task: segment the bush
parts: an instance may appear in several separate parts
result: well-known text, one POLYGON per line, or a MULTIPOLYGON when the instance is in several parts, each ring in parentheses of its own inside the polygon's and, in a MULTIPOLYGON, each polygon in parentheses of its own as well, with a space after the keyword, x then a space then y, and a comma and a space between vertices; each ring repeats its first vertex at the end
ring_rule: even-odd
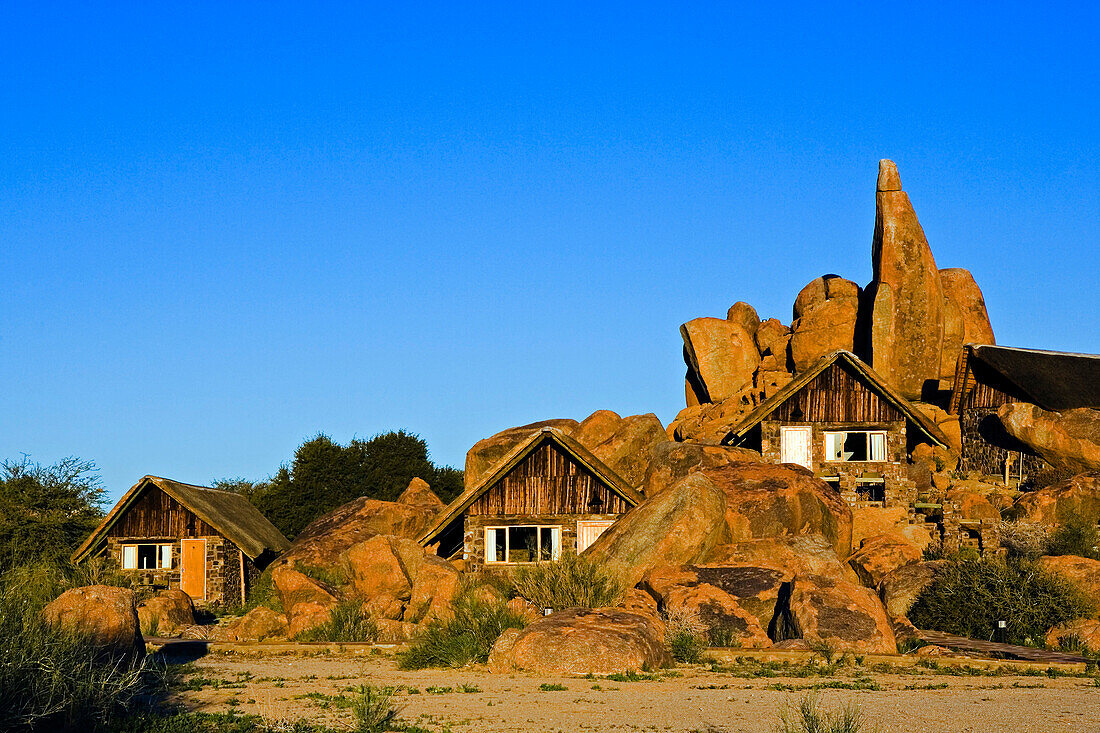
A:
POLYGON ((780 713, 780 722, 776 729, 777 733, 857 733, 864 729, 864 719, 861 711, 853 706, 847 706, 837 711, 824 710, 818 696, 811 694, 802 698, 796 706, 788 704, 780 713))
POLYGON ((91 730, 108 723, 138 706, 138 702, 163 685, 151 668, 141 662, 129 662, 106 655, 82 638, 48 626, 41 618, 41 607, 70 580, 60 570, 51 577, 38 566, 9 572, 0 577, 0 730, 91 730))
POLYGON ((471 663, 485 663, 493 645, 505 630, 511 628, 524 628, 524 619, 510 609, 502 602, 488 602, 474 598, 469 594, 464 594, 453 603, 453 616, 447 620, 432 620, 421 634, 411 642, 407 651, 400 657, 399 664, 402 669, 421 669, 431 667, 461 667, 471 663))
POLYGON ((1050 536, 1046 554, 1055 555, 1073 555, 1100 560, 1100 534, 1095 524, 1081 518, 1077 517, 1055 530, 1050 536))
POLYGON ((701 621, 696 612, 680 608, 673 608, 665 611, 663 615, 666 628, 666 643, 673 658, 682 663, 693 664, 699 663, 707 646, 707 628, 701 621))
POLYGON ((334 607, 328 620, 321 624, 306 630, 296 636, 297 641, 356 642, 372 642, 378 640, 379 632, 377 624, 363 609, 360 601, 343 601, 334 607))
POLYGON ((965 560, 953 559, 944 566, 930 585, 920 594, 908 617, 918 627, 974 638, 991 639, 999 621, 1006 621, 1006 641, 1017 644, 1036 643, 1042 639, 1048 629, 1063 621, 1092 615, 1091 603, 1065 579, 1036 567, 1032 562, 1024 560, 965 560))
POLYGON ((575 555, 567 555, 557 561, 542 562, 517 569, 513 576, 515 592, 539 608, 551 608, 557 610, 573 608, 595 608, 612 606, 619 602, 623 594, 622 586, 604 571, 597 563, 575 555))
POLYGON ((367 685, 362 685, 356 692, 356 696, 352 703, 352 709, 356 722, 355 733, 382 733, 391 729, 399 712, 393 705, 393 690, 389 688, 374 687, 367 685))
POLYGON ((1030 559, 1034 559, 1046 553, 1049 542, 1049 531, 1045 526, 1037 523, 1016 521, 1018 522, 1001 522, 999 526, 1001 538, 1001 545, 1006 548, 1011 556, 1030 559))

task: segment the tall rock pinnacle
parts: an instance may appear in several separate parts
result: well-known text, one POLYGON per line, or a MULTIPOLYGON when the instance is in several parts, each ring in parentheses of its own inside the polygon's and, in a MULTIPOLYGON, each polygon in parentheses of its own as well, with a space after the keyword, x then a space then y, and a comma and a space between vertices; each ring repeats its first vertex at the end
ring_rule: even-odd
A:
POLYGON ((941 375, 941 361, 945 324, 945 305, 944 290, 937 267, 923 231, 907 195, 902 189, 896 165, 891 160, 880 160, 876 200, 876 218, 872 250, 873 278, 867 293, 872 299, 870 333, 870 356, 872 365, 886 381, 908 399, 921 398, 926 380, 937 380, 941 375))

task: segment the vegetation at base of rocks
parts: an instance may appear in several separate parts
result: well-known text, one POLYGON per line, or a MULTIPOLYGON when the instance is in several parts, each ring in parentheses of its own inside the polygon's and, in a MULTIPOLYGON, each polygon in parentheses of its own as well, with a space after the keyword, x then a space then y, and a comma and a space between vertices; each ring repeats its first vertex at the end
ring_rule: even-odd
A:
POLYGON ((465 592, 453 603, 453 617, 432 620, 417 637, 411 641, 407 650, 399 658, 399 666, 403 669, 420 669, 432 667, 457 668, 473 663, 485 663, 493 645, 505 630, 512 628, 524 628, 525 620, 509 608, 504 601, 492 602, 479 599, 465 592))
POLYGON ((1046 554, 1053 555, 1075 555, 1100 561, 1100 532, 1095 524, 1087 521, 1080 517, 1076 517, 1054 530, 1050 535, 1046 554))
POLYGON ((865 730, 870 730, 860 709, 851 705, 835 710, 826 709, 821 702, 820 697, 814 693, 805 696, 796 704, 788 704, 779 713, 780 721, 776 728, 777 733, 858 733, 865 730))
POLYGON ((379 637, 379 628, 374 619, 363 608, 360 600, 348 600, 340 603, 333 607, 329 617, 324 623, 301 632, 295 637, 295 641, 330 642, 375 642, 379 637))
POLYGON ((679 608, 669 608, 662 614, 666 629, 665 634, 666 643, 673 658, 678 662, 690 664, 695 664, 701 662, 708 643, 706 626, 702 622, 697 613, 689 609, 679 608))
POLYGON ((356 720, 355 733, 382 733, 391 729, 400 711, 394 706, 393 699, 394 692, 392 689, 363 685, 358 690, 351 709, 356 720))
POLYGON ((263 606, 278 613, 285 613, 279 594, 273 582, 273 567, 269 567, 263 571, 249 590, 246 603, 242 611, 249 611, 259 606, 263 606))
POLYGON ((19 461, 5 460, 0 463, 0 572, 27 563, 46 561, 67 563, 70 555, 97 525, 101 519, 104 491, 94 463, 73 457, 66 458, 50 466, 43 466, 24 456, 19 461))
POLYGON ((1016 558, 1035 559, 1047 552, 1050 537, 1050 533, 1047 527, 1039 523, 1020 521, 1000 522, 999 527, 1002 547, 1006 548, 1010 557, 1016 558))
POLYGON ((315 519, 350 501, 360 497, 391 501, 396 499, 415 476, 425 480, 444 502, 449 502, 463 490, 463 472, 454 468, 436 465, 430 460, 426 442, 416 435, 400 430, 378 434, 367 440, 354 439, 344 446, 321 433, 299 446, 290 464, 282 466, 270 479, 255 484, 241 479, 216 481, 216 487, 244 494, 287 538, 292 538, 315 519))
POLYGON ((622 599, 623 587, 598 564, 586 558, 570 554, 556 561, 545 561, 517 569, 511 577, 515 593, 540 608, 551 608, 555 610, 574 608, 597 608, 615 605, 622 599))
POLYGON ((740 648, 742 645, 740 638, 733 629, 720 628, 710 628, 707 632, 707 638, 708 646, 720 648, 740 648))
POLYGON ((54 595, 56 577, 44 577, 41 565, 7 571, 0 578, 0 731, 97 730, 142 707, 151 696, 164 689, 164 676, 150 663, 129 661, 108 655, 74 634, 52 628, 42 620, 41 609, 54 595))
POLYGON ((1041 569, 1031 562, 1020 559, 1005 561, 997 559, 951 559, 940 571, 933 582, 923 590, 910 612, 909 618, 917 627, 980 639, 992 639, 1000 620, 1005 622, 1005 639, 1008 643, 1038 645, 1049 629, 1062 622, 1092 615, 1092 604, 1065 579, 1041 569))
POLYGON ((837 649, 835 645, 826 639, 815 637, 807 637, 805 640, 807 647, 814 655, 819 657, 824 661, 826 665, 831 665, 836 657, 837 653, 837 649))

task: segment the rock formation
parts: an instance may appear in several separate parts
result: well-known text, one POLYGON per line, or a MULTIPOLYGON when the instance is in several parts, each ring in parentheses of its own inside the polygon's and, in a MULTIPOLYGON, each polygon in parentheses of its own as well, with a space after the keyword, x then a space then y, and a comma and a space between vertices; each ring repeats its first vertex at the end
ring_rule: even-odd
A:
POLYGON ((824 355, 839 349, 854 351, 856 347, 856 330, 861 290, 857 284, 834 275, 826 275, 812 281, 799 293, 794 306, 795 319, 791 326, 790 353, 795 373, 805 371, 824 355))
POLYGON ((762 360, 755 344, 754 333, 747 330, 742 323, 715 318, 697 318, 682 325, 680 329, 684 344, 684 355, 689 367, 689 385, 693 389, 699 402, 720 402, 752 386, 754 373, 762 360))
POLYGON ((1021 494, 1012 507, 1011 513, 1018 521, 1041 524, 1047 526, 1062 524, 1075 519, 1095 523, 1100 521, 1100 471, 1078 475, 1041 489, 1021 494))
POLYGON ((145 644, 140 628, 135 595, 132 590, 110 586, 95 585, 70 589, 45 606, 41 614, 46 623, 55 628, 63 629, 83 637, 90 644, 107 653, 130 658, 142 658, 145 653, 145 644))
POLYGON ((1007 433, 1031 448, 1055 468, 1075 473, 1093 471, 1100 471, 1100 410, 1083 408, 1054 412, 1049 412, 1029 403, 1008 403, 1000 407, 997 414, 1007 433))
POLYGON ((576 609, 560 611, 537 621, 522 630, 514 629, 505 632, 494 645, 488 661, 490 670, 496 672, 528 671, 540 674, 564 675, 608 674, 657 669, 673 665, 673 660, 663 642, 661 630, 649 617, 614 608, 576 609))
POLYGON ((185 629, 195 624, 194 607, 192 600, 186 593, 178 589, 171 589, 162 592, 140 603, 137 608, 140 626, 143 631, 151 635, 164 637, 175 636, 185 629))
POLYGON ((896 166, 892 161, 884 160, 880 162, 876 201, 876 218, 872 250, 873 280, 868 288, 871 304, 870 359, 876 371, 906 398, 917 399, 924 393, 926 380, 938 378, 944 337, 945 298, 937 267, 920 224, 907 195, 903 190, 896 166))

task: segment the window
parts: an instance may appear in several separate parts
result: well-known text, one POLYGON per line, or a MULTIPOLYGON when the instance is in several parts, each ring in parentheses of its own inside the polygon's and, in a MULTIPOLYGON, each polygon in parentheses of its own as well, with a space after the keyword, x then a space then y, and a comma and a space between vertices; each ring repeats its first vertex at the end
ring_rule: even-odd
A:
POLYGON ((123 545, 122 550, 122 569, 170 569, 172 565, 172 544, 138 544, 136 545, 123 545))
POLYGON ((561 550, 561 526, 515 526, 490 527, 485 529, 485 562, 490 563, 529 563, 559 559, 561 550))
POLYGON ((886 461, 886 431, 836 431, 834 432, 825 432, 825 461, 855 462, 886 461))

